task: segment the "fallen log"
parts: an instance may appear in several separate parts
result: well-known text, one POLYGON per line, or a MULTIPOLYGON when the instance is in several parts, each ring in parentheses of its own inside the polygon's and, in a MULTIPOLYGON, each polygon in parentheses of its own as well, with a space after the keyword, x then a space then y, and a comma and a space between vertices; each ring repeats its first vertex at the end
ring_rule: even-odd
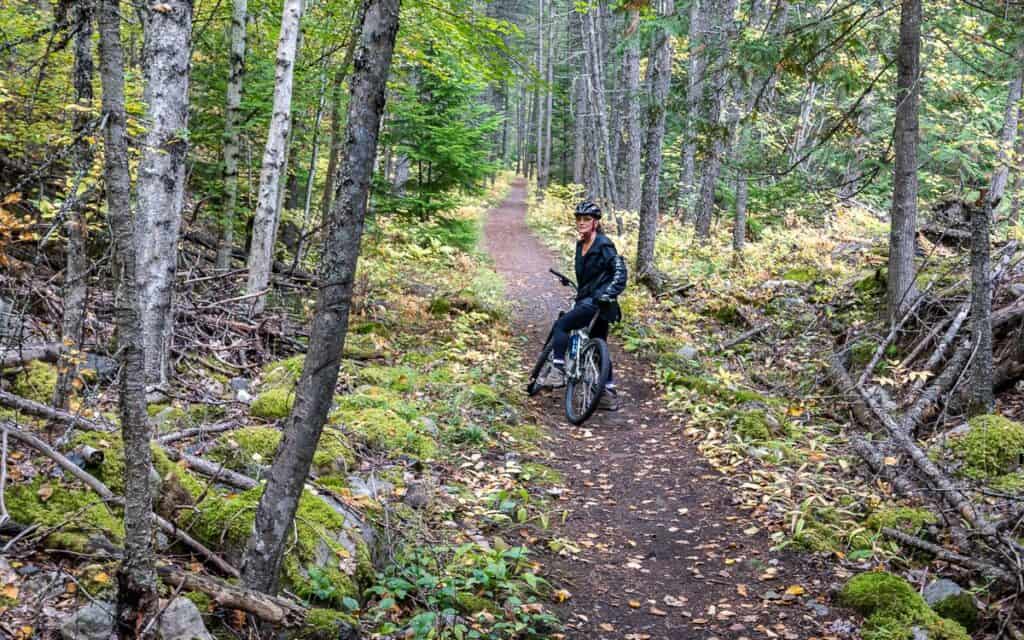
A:
POLYGON ((46 362, 55 363, 59 360, 61 344, 57 343, 48 343, 44 344, 28 345, 0 350, 0 367, 6 368, 20 365, 37 360, 46 362))
POLYGON ((206 594, 220 607, 242 611, 269 623, 285 627, 297 627, 305 622, 307 610, 299 604, 281 597, 270 595, 233 585, 211 577, 183 571, 170 565, 157 565, 157 573, 165 583, 183 590, 200 592, 206 594))
POLYGON ((32 416, 61 422, 82 430, 90 431, 109 432, 114 430, 112 426, 104 425, 65 411, 54 409, 48 406, 22 397, 15 394, 0 390, 0 404, 24 414, 32 416))
MULTIPOLYGON (((272 267, 274 273, 283 274, 294 279, 311 281, 315 280, 315 274, 297 268, 292 271, 292 266, 282 261, 274 260, 272 267)), ((199 231, 190 231, 183 234, 184 239, 207 249, 215 251, 218 249, 218 239, 211 234, 199 231)), ((236 259, 246 260, 248 254, 243 250, 234 246, 232 249, 232 257, 236 259)))
POLYGON ((259 483, 255 480, 197 456, 186 454, 169 447, 164 447, 164 451, 172 461, 182 461, 191 469, 202 475, 209 477, 212 481, 219 482, 243 490, 253 489, 259 483))

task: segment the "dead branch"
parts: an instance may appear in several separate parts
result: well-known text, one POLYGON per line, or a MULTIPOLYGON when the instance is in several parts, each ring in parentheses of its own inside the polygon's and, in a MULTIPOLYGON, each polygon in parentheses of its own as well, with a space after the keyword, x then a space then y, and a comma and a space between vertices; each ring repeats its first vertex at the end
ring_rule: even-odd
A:
POLYGON ((187 429, 162 435, 157 438, 158 442, 164 445, 184 439, 199 436, 216 433, 220 433, 240 428, 243 425, 234 421, 229 421, 201 427, 187 429))
POLYGON ((223 483, 238 489, 245 490, 252 489, 258 485, 257 481, 242 474, 233 471, 199 457, 183 453, 168 447, 163 448, 170 459, 176 461, 184 461, 189 468, 202 475, 209 477, 214 481, 223 483))
POLYGON ((7 368, 21 365, 33 361, 39 360, 53 363, 59 359, 61 345, 58 343, 46 343, 48 344, 29 345, 4 349, 0 351, 0 367, 7 368))
POLYGON ((243 611, 269 623, 286 627, 294 627, 302 625, 306 619, 307 610, 296 602, 233 585, 211 577, 183 571, 175 567, 167 565, 158 565, 157 570, 158 574, 164 582, 174 587, 189 591, 196 591, 206 594, 221 607, 243 611))
POLYGON ((966 568, 976 571, 990 579, 999 581, 1012 588, 1018 588, 1021 576, 1017 576, 999 567, 975 558, 968 557, 948 550, 940 546, 904 532, 884 526, 880 531, 885 535, 905 545, 914 547, 931 553, 938 559, 966 568))
POLYGON ((8 392, 0 390, 0 405, 8 407, 26 415, 58 421, 82 430, 88 431, 111 432, 113 428, 92 421, 71 413, 54 409, 50 407, 8 392))
POLYGON ((744 332, 743 333, 728 341, 721 346, 720 350, 724 351, 736 346, 758 335, 768 329, 772 325, 769 323, 764 323, 744 332))
POLYGON ((918 296, 897 321, 893 323, 888 333, 885 338, 878 346, 857 381, 856 386, 862 386, 872 373, 888 347, 895 339, 908 319, 915 314, 918 308, 926 297, 934 283, 930 283, 923 293, 918 296))

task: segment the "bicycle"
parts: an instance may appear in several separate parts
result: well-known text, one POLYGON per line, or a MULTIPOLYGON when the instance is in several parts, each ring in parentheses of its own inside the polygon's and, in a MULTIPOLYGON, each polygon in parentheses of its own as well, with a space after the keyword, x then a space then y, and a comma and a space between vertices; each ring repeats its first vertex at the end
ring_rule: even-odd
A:
MULTIPOLYGON (((611 374, 611 363, 607 343, 603 339, 590 337, 590 333, 602 312, 598 309, 586 328, 572 331, 565 359, 565 416, 572 425, 580 425, 590 417, 597 408, 611 374)), ((555 365, 553 361, 553 327, 546 338, 545 345, 531 371, 527 387, 528 396, 537 395, 545 386, 540 381, 545 379, 555 365)), ((575 291, 577 287, 573 281, 557 271, 550 269, 563 286, 571 287, 575 291)), ((559 319, 565 314, 564 310, 559 312, 559 319)))

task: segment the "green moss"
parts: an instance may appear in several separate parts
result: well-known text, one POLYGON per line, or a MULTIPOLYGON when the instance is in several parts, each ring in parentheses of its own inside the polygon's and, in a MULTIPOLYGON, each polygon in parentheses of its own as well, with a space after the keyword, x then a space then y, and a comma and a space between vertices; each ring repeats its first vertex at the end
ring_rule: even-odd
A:
POLYGON ((1024 425, 997 415, 982 415, 971 419, 969 423, 971 427, 967 434, 952 441, 949 448, 964 462, 962 473, 969 477, 977 479, 990 479, 1010 473, 1015 470, 1024 452, 1024 425))
POLYGON ((187 592, 183 594, 185 598, 191 601, 197 608, 202 615, 213 611, 214 602, 211 597, 204 593, 196 591, 192 592, 187 592))
MULTIPOLYGON (((222 463, 228 468, 249 475, 257 475, 272 462, 281 438, 281 431, 272 427, 246 427, 221 436, 216 444, 207 455, 210 459, 222 463)), ((346 437, 335 429, 325 429, 322 434, 313 461, 313 471, 318 475, 328 475, 346 472, 355 466, 355 456, 346 437)))
POLYGON ((264 372, 262 377, 261 388, 266 389, 270 389, 282 387, 293 387, 301 375, 304 364, 305 355, 297 355, 290 358, 267 364, 264 368, 264 372))
POLYGON ((123 539, 124 533, 121 513, 105 505, 95 493, 76 485, 44 480, 39 477, 31 482, 6 486, 5 503, 12 519, 20 523, 60 528, 49 534, 46 541, 47 545, 80 553, 90 553, 89 539, 98 534, 110 542, 116 543, 123 539))
POLYGON ((933 608, 937 614, 944 618, 957 622, 969 632, 977 631, 979 620, 978 610, 974 603, 972 595, 967 591, 961 591, 960 593, 937 603, 933 608))
POLYGON ((379 408, 370 408, 351 411, 336 411, 331 417, 331 423, 341 425, 368 446, 382 451, 391 456, 406 454, 422 459, 431 458, 437 453, 437 446, 433 439, 417 431, 415 426, 392 410, 379 408))
POLYGON ((733 426, 734 431, 745 440, 750 441, 764 441, 770 439, 772 435, 766 417, 765 411, 761 410, 754 410, 739 413, 736 417, 733 426))
MULTIPOLYGON (((295 520, 295 538, 289 537, 289 546, 282 565, 282 576, 292 592, 304 599, 340 605, 344 597, 358 597, 358 584, 372 569, 368 550, 357 534, 338 536, 347 530, 344 517, 333 510, 322 500, 307 491, 301 497, 295 520), (311 575, 311 567, 318 567, 316 581, 311 575)), ((187 518, 187 524, 198 538, 218 549, 233 553, 244 548, 252 530, 255 513, 263 487, 259 486, 241 493, 218 494, 212 491, 187 518)))
POLYGON ((782 279, 802 283, 809 283, 821 278, 820 272, 813 268, 804 266, 806 267, 796 267, 788 270, 782 275, 782 279))
POLYGON ((468 390, 469 402, 472 406, 479 408, 497 408, 504 404, 497 392, 491 386, 484 384, 472 384, 468 390))
POLYGON ((356 460, 350 443, 344 434, 335 429, 325 429, 322 433, 318 446, 313 459, 313 468, 319 476, 327 476, 347 473, 355 467, 356 460))
POLYGON ((560 472, 548 466, 538 463, 528 462, 521 465, 522 471, 521 478, 534 483, 542 485, 558 485, 564 483, 564 477, 560 472))
POLYGON ((292 408, 295 398, 293 389, 279 387, 270 389, 259 394, 253 402, 250 408, 250 412, 252 416, 269 420, 283 419, 288 416, 292 408))
POLYGON ((359 622, 354 617, 337 610, 320 608, 313 608, 307 613, 304 624, 297 634, 290 636, 298 640, 335 640, 341 637, 358 637, 359 622))
POLYGON ((877 349, 877 345, 869 340, 859 340, 850 347, 851 362, 856 367, 863 367, 869 363, 874 354, 877 349))
POLYGON ((998 491, 1003 491, 1009 493, 1017 493, 1024 489, 1024 472, 1019 471, 991 479, 989 482, 990 487, 998 491))
POLYGON ((23 372, 16 376, 12 389, 15 394, 40 403, 49 405, 52 400, 57 381, 58 375, 56 367, 50 364, 38 360, 28 363, 23 372))
POLYGON ((720 302, 716 302, 709 305, 705 311, 706 315, 715 319, 722 324, 734 325, 738 325, 744 322, 743 318, 738 309, 735 305, 720 302))
POLYGON ((891 528, 903 530, 913 535, 918 533, 925 525, 934 524, 938 521, 937 517, 927 509, 921 508, 898 507, 878 509, 869 515, 865 522, 866 527, 877 533, 883 528, 891 528))
POLYGON ((357 377, 361 383, 379 386, 400 392, 410 392, 416 388, 418 381, 418 373, 410 367, 404 366, 393 367, 373 366, 367 366, 360 370, 357 377))
POLYGON ((867 618, 860 634, 864 640, 911 640, 913 627, 919 627, 927 631, 931 640, 969 640, 969 636, 960 624, 943 618, 929 608, 921 596, 903 579, 885 572, 861 573, 847 582, 839 596, 840 603, 856 610, 867 618))
POLYGON ((714 378, 706 378, 694 375, 682 375, 675 372, 664 370, 661 375, 663 383, 668 387, 683 387, 699 393, 705 396, 709 396, 728 403, 737 405, 754 402, 758 403, 769 404, 770 399, 754 391, 743 389, 732 389, 724 385, 714 378))
POLYGON ((479 613, 483 611, 496 615, 501 611, 494 601, 487 598, 468 593, 458 593, 455 598, 455 603, 458 610, 464 614, 471 615, 479 613))
MULTIPOLYGON (((98 467, 89 471, 116 494, 123 495, 124 491, 124 447, 120 434, 116 433, 88 432, 83 432, 76 435, 72 440, 70 449, 84 444, 100 450, 104 452, 104 460, 98 467)), ((152 462, 161 477, 171 470, 180 470, 167 458, 166 454, 157 443, 151 443, 152 462)))
POLYGON ((101 599, 107 596, 113 596, 116 590, 116 584, 114 577, 117 570, 116 563, 103 564, 95 563, 84 566, 78 574, 78 580, 81 587, 92 597, 101 599))
POLYGON ((430 302, 428 308, 430 313, 436 316, 444 316, 450 314, 452 306, 451 303, 447 297, 435 297, 430 302))

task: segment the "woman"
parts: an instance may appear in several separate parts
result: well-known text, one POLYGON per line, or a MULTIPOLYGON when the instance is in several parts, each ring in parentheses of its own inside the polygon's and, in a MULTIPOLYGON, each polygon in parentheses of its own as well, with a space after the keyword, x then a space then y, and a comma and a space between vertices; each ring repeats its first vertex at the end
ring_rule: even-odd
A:
MULTIPOLYGON (((584 201, 575 208, 576 227, 579 238, 576 244, 575 257, 575 274, 578 287, 574 307, 555 322, 553 330, 553 368, 544 381, 545 385, 556 387, 565 385, 565 354, 568 347, 570 332, 588 326, 595 313, 600 309, 600 315, 591 332, 592 337, 607 339, 610 322, 618 322, 621 318, 621 311, 616 298, 626 287, 627 275, 625 261, 619 256, 613 243, 602 231, 600 221, 602 213, 600 207, 589 201, 584 201)), ((599 408, 613 411, 618 409, 617 393, 611 378, 601 398, 599 408)))

